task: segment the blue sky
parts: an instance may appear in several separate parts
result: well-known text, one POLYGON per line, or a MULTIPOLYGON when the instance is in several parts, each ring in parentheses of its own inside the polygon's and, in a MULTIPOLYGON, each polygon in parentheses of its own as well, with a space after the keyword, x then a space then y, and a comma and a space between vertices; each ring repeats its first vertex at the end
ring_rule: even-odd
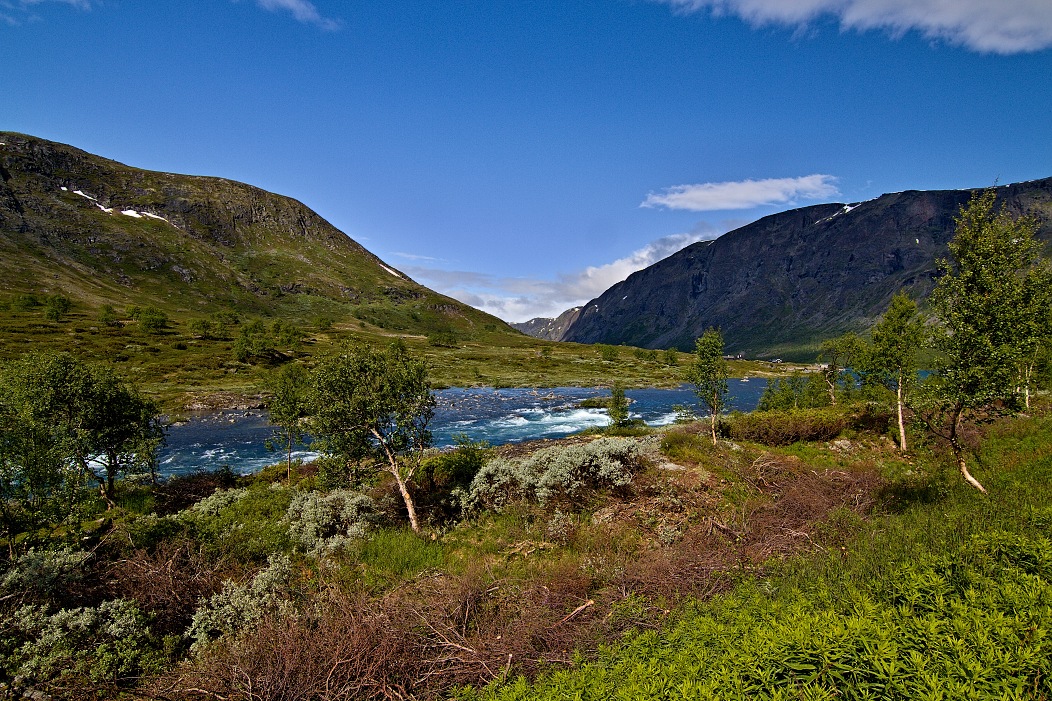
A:
POLYGON ((1045 0, 256 0, 0 0, 0 127, 63 142, 137 167, 232 178, 299 199, 392 265, 421 282, 512 321, 556 313, 592 298, 632 272, 695 240, 709 238, 773 212, 819 202, 853 202, 900 190, 977 187, 1052 176, 1052 2, 1045 0))

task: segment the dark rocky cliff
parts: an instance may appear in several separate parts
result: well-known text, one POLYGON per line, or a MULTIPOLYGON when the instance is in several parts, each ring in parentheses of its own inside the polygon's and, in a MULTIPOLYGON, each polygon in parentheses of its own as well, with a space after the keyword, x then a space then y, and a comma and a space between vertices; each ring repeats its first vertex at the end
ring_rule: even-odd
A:
MULTIPOLYGON (((863 331, 884 313, 892 295, 903 287, 920 300, 933 289, 938 257, 946 257, 959 209, 971 198, 972 190, 953 191, 911 191, 889 194, 855 205, 832 204, 812 206, 768 216, 710 242, 697 243, 633 275, 587 304, 560 340, 689 349, 707 327, 721 327, 729 351, 756 355, 805 355, 823 339, 851 330, 863 331)), ((1011 213, 1031 215, 1040 222, 1039 237, 1047 244, 1052 238, 1052 178, 998 187, 998 196, 1011 213)))

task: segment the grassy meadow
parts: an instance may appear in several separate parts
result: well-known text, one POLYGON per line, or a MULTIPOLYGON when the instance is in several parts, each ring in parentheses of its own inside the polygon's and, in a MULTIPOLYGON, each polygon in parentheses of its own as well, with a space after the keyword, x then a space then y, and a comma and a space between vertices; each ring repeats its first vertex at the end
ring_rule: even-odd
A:
MULTIPOLYGON (((628 387, 674 387, 682 383, 682 368, 689 360, 689 354, 622 347, 558 343, 535 339, 495 324, 475 326, 472 331, 452 331, 444 321, 391 305, 375 304, 336 310, 314 316, 291 314, 257 317, 217 313, 195 316, 166 308, 167 323, 159 329, 146 331, 129 314, 130 307, 114 309, 114 318, 105 323, 99 310, 77 303, 57 321, 46 318, 43 301, 28 307, 15 297, 0 300, 0 361, 15 358, 29 349, 68 351, 85 360, 114 364, 127 379, 158 400, 167 410, 176 412, 190 407, 221 408, 234 404, 259 402, 259 386, 268 371, 291 359, 309 364, 353 341, 380 347, 400 338, 415 356, 426 360, 435 387, 522 387, 601 386, 619 382, 628 387), (234 347, 243 327, 256 320, 271 328, 275 322, 294 331, 294 341, 276 339, 270 355, 238 360, 234 347), (211 334, 193 333, 193 323, 202 320, 221 325, 211 334)), ((800 367, 755 361, 731 361, 732 376, 782 375, 800 367)))

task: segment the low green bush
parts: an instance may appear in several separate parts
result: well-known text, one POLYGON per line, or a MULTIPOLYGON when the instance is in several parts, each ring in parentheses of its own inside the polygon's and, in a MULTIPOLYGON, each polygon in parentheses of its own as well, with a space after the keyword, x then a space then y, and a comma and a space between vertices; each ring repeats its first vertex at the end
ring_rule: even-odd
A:
POLYGON ((269 558, 267 567, 258 572, 250 582, 240 583, 227 580, 222 591, 211 596, 194 614, 187 636, 193 640, 193 649, 199 653, 214 639, 234 634, 260 620, 264 614, 289 606, 289 589, 292 576, 291 560, 285 555, 274 555, 269 558))
POLYGON ((863 590, 831 591, 839 583, 826 580, 809 591, 794 589, 775 591, 765 581, 746 582, 731 594, 689 607, 667 631, 638 633, 619 647, 608 649, 597 663, 580 664, 532 683, 524 679, 482 690, 461 690, 459 700, 542 701, 566 698, 644 700, 660 698, 718 699, 726 701, 761 699, 974 699, 978 701, 1049 698, 1052 693, 1052 638, 1045 634, 1052 622, 1052 544, 1048 539, 994 532, 975 536, 956 555, 930 555, 889 572, 888 584, 863 590))
POLYGON ((584 508, 587 494, 599 489, 624 487, 631 483, 633 472, 640 467, 639 445, 634 441, 617 438, 601 438, 589 443, 547 448, 537 451, 523 460, 494 459, 487 463, 474 478, 464 502, 470 510, 488 509, 499 511, 516 500, 535 501, 541 505, 558 504, 574 509, 584 508))
POLYGON ((797 409, 758 411, 747 414, 735 413, 721 421, 721 430, 728 438, 738 441, 751 441, 772 446, 788 445, 800 441, 826 441, 837 437, 843 430, 851 425, 851 417, 842 410, 831 409, 797 409))
POLYGON ((376 504, 368 496, 349 490, 335 490, 327 493, 317 492, 298 492, 293 496, 284 519, 291 539, 309 552, 317 554, 337 550, 356 540, 363 538, 378 519, 376 504))
POLYGON ((119 688, 134 685, 143 675, 161 671, 167 662, 163 643, 150 634, 147 618, 131 600, 117 599, 103 602, 99 606, 64 609, 50 614, 44 606, 22 606, 0 621, 1 636, 0 663, 7 678, 14 680, 18 695, 33 698, 30 694, 51 692, 61 694, 61 698, 87 698, 96 696, 87 689, 99 690, 101 685, 119 688), (90 696, 82 696, 77 693, 81 688, 90 696))

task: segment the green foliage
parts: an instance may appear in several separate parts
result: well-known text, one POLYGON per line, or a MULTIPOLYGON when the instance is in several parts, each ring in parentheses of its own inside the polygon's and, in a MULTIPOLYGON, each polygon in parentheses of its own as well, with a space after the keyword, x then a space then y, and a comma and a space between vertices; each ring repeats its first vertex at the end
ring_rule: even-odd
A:
POLYGON ((1039 249, 1034 238, 1035 223, 1027 219, 1016 219, 1003 209, 995 213, 996 193, 991 190, 974 197, 958 218, 956 235, 949 245, 953 261, 941 261, 943 274, 932 296, 932 305, 939 322, 935 342, 940 355, 936 362, 937 395, 943 402, 969 408, 982 408, 999 401, 1015 402, 1016 396, 1017 365, 1021 354, 1021 329, 1025 328, 1028 311, 1025 301, 1027 275, 1035 266, 1039 249))
POLYGON ((68 298, 62 295, 55 294, 46 297, 44 303, 44 315, 46 319, 55 322, 59 322, 68 315, 72 307, 72 301, 68 298))
POLYGON ((100 324, 110 327, 119 327, 120 325, 119 319, 113 306, 109 304, 103 304, 100 308, 97 319, 100 324))
POLYGON ((431 435, 427 427, 433 415, 435 403, 424 363, 412 358, 403 344, 394 343, 384 353, 363 347, 353 348, 320 364, 311 376, 310 432, 316 439, 316 445, 329 459, 347 465, 359 463, 388 472, 397 482, 414 532, 420 529, 408 484, 418 466, 420 452, 430 445, 431 435))
POLYGON ((924 324, 917 314, 917 305, 901 290, 893 299, 888 309, 872 331, 872 342, 866 349, 863 362, 857 364, 865 385, 877 384, 895 392, 900 446, 903 451, 907 448, 905 430, 904 409, 910 398, 909 394, 916 380, 918 363, 917 358, 925 336, 924 324))
POLYGON ((222 591, 211 596, 194 614, 187 636, 193 640, 193 650, 200 654, 211 641, 221 637, 235 634, 259 621, 267 613, 287 608, 292 571, 291 562, 287 556, 275 555, 269 559, 267 567, 263 569, 248 583, 238 583, 228 580, 222 591))
POLYGON ((617 651, 610 650, 601 662, 555 673, 532 685, 521 679, 503 687, 462 694, 461 699, 522 699, 591 698, 648 699, 666 697, 705 699, 904 699, 967 698, 971 699, 1042 698, 1052 693, 1049 637, 1035 632, 1052 624, 1052 601, 1047 540, 994 534, 973 539, 957 562, 930 556, 896 571, 892 590, 838 592, 834 599, 847 600, 840 606, 830 605, 832 582, 819 591, 787 591, 772 597, 761 584, 743 585, 732 596, 688 610, 666 634, 637 634, 617 651))
POLYGON ((276 318, 269 326, 261 319, 255 319, 240 325, 232 348, 235 358, 239 362, 277 362, 284 359, 298 348, 304 335, 303 331, 294 325, 276 318))
POLYGON ((387 529, 376 530, 368 539, 362 540, 351 546, 351 554, 366 567, 369 585, 376 586, 390 585, 412 577, 422 572, 442 567, 446 564, 446 554, 443 545, 421 538, 409 529, 387 529))
POLYGON ((439 330, 427 334, 428 344, 434 347, 455 348, 459 345, 459 338, 455 331, 451 330, 439 330))
POLYGON ((82 578, 84 565, 92 555, 88 552, 66 546, 52 549, 42 548, 31 548, 10 562, 0 581, 0 596, 4 601, 11 600, 22 603, 56 602, 72 586, 77 586, 82 578))
POLYGON ((542 505, 558 505, 573 509, 583 508, 587 497, 596 490, 622 488, 631 484, 633 472, 640 467, 639 445, 633 441, 619 438, 601 438, 589 443, 564 446, 555 446, 537 451, 525 459, 516 461, 500 458, 489 461, 475 476, 463 501, 467 508, 476 511, 484 509, 500 511, 515 501, 534 501, 542 505))
POLYGON ((830 400, 824 380, 819 374, 801 374, 797 373, 786 377, 769 379, 758 404, 758 411, 770 411, 796 409, 809 409, 830 406, 830 400))
POLYGON ((864 364, 866 346, 856 334, 848 333, 839 337, 822 342, 818 359, 822 364, 821 375, 824 380, 829 398, 829 404, 835 406, 840 395, 854 388, 855 383, 854 378, 846 373, 847 368, 857 365, 864 364))
POLYGON ((930 431, 948 441, 962 475, 968 483, 984 492, 983 486, 968 471, 958 433, 962 423, 974 414, 1009 411, 1021 405, 1019 369, 1033 340, 1030 334, 1035 308, 1030 294, 1049 274, 1038 262, 1039 246, 1034 237, 1036 222, 1028 218, 1015 218, 1003 208, 996 212, 996 192, 992 190, 974 196, 958 217, 956 233, 949 246, 953 261, 939 261, 943 272, 930 300, 938 322, 933 335, 937 356, 934 371, 921 394, 922 416, 930 431))
POLYGON ((270 441, 267 445, 269 449, 278 444, 286 453, 287 476, 291 478, 293 448, 297 445, 302 445, 306 432, 305 422, 309 413, 309 380, 307 370, 299 363, 288 363, 267 377, 264 385, 269 394, 268 405, 269 421, 275 427, 270 441))
POLYGON ((842 411, 834 409, 790 409, 786 410, 757 411, 748 414, 736 413, 728 416, 723 425, 723 429, 732 440, 751 441, 774 446, 787 445, 800 441, 827 441, 836 437, 850 425, 850 417, 842 411))
POLYGON ((673 348, 669 348, 664 351, 663 358, 665 364, 671 367, 676 367, 679 363, 679 355, 677 350, 673 348))
POLYGON ((878 382, 891 389, 901 385, 906 386, 912 382, 917 368, 917 357, 925 337, 924 325, 917 313, 917 304, 901 290, 894 296, 888 309, 878 323, 873 327, 871 347, 859 369, 865 372, 865 380, 878 382))
MULTIPOLYGON (((242 561, 263 562, 272 553, 284 553, 292 551, 293 545, 284 519, 296 491, 284 488, 278 482, 271 485, 257 483, 245 488, 218 490, 209 497, 198 502, 186 510, 167 519, 176 522, 172 527, 182 524, 213 553, 218 554, 235 552, 242 561)), ((153 524, 153 529, 165 532, 165 528, 153 524)))
POLYGON ((318 554, 334 551, 345 547, 351 542, 363 538, 378 519, 377 508, 372 499, 359 493, 348 490, 336 490, 326 493, 312 492, 298 492, 293 496, 284 520, 287 525, 290 538, 311 553, 318 554))
POLYGON ((713 444, 717 442, 717 422, 726 402, 725 397, 728 391, 728 365, 723 357, 724 343, 721 331, 714 329, 708 329, 696 340, 695 349, 691 363, 685 372, 685 378, 687 382, 694 385, 694 391, 703 407, 706 407, 711 418, 711 429, 713 444))
POLYGON ((32 688, 76 689, 81 686, 109 685, 113 687, 132 686, 141 676, 162 671, 167 661, 162 646, 149 631, 147 619, 132 601, 124 599, 104 601, 99 606, 60 610, 49 615, 43 606, 23 606, 2 620, 2 666, 8 678, 17 678, 20 684, 32 688))
POLYGON ((26 312, 40 306, 41 302, 39 298, 32 294, 21 294, 15 296, 11 302, 11 310, 18 312, 26 312))
POLYGON ((219 336, 215 331, 212 322, 206 319, 197 317, 189 319, 186 323, 187 333, 191 336, 202 339, 213 339, 219 336))
POLYGON ((452 450, 426 456, 421 461, 415 477, 415 484, 418 494, 417 501, 425 507, 431 520, 440 523, 460 518, 462 509, 460 498, 466 492, 475 476, 491 456, 492 450, 486 442, 473 442, 464 434, 455 437, 456 447, 452 450))
POLYGON ((618 359, 620 350, 617 346, 606 344, 595 344, 594 348, 601 359, 605 362, 612 362, 618 359))
POLYGON ((151 471, 157 448, 163 438, 156 405, 119 379, 111 369, 85 365, 67 354, 31 353, 6 366, 0 375, 0 521, 12 547, 15 535, 25 532, 30 539, 42 525, 74 524, 82 496, 80 488, 87 478, 95 479, 106 498, 112 500, 117 475, 130 471, 151 471))
POLYGON ((169 319, 166 313, 154 306, 146 305, 148 306, 133 306, 128 311, 128 316, 137 321, 139 329, 145 333, 154 334, 162 333, 167 327, 169 323, 169 319))
POLYGON ((636 359, 646 362, 657 362, 658 358, 658 351, 654 349, 637 348, 634 349, 633 354, 636 359))
POLYGON ((608 415, 611 421, 612 427, 622 427, 628 425, 630 421, 629 416, 629 407, 624 388, 620 385, 615 383, 611 389, 611 396, 608 407, 608 415))

